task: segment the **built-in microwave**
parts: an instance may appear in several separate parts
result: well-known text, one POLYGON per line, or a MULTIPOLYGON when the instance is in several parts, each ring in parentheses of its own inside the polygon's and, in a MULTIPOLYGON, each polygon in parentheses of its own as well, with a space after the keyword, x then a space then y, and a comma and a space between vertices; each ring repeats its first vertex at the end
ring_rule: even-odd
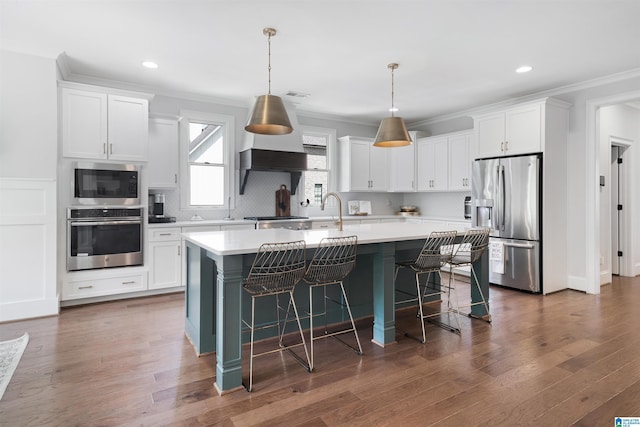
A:
POLYGON ((139 166, 130 164, 118 164, 78 162, 73 166, 72 191, 72 204, 77 205, 141 205, 139 166))

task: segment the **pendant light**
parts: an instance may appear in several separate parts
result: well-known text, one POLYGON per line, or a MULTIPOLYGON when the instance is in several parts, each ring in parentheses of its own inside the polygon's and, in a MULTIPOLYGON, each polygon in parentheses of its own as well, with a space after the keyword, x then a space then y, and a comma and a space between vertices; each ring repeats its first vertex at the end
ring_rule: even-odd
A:
POLYGON ((412 141, 402 118, 400 117, 394 117, 394 72, 398 67, 398 63, 392 63, 387 65, 391 72, 392 77, 391 92, 391 117, 384 118, 381 123, 379 128, 373 145, 380 147, 400 147, 410 145, 412 141))
POLYGON ((268 135, 282 135, 291 133, 293 129, 281 98, 271 94, 271 66, 270 62, 271 54, 271 37, 276 36, 276 30, 272 28, 264 28, 263 33, 268 39, 268 94, 259 96, 256 101, 249 121, 244 130, 252 133, 268 135))

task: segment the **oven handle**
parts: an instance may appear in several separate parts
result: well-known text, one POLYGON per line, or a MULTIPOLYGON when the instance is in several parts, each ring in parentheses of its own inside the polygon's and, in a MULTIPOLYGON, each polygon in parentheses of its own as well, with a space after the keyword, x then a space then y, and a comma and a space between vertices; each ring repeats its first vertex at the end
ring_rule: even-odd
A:
POLYGON ((129 225, 142 224, 142 220, 114 220, 112 221, 98 221, 76 222, 71 222, 70 225, 73 226, 87 226, 110 225, 129 225))

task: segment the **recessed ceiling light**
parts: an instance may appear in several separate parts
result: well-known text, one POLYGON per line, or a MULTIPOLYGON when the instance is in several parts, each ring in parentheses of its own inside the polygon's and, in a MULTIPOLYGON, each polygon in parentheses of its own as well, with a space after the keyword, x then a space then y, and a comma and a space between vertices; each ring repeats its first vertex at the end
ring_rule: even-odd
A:
POLYGON ((152 61, 144 61, 143 60, 142 65, 147 68, 154 69, 158 68, 158 64, 152 61))
POLYGON ((392 107, 394 108, 389 108, 388 112, 389 111, 392 112, 396 112, 400 110, 396 107, 392 107))
POLYGON ((524 65, 522 66, 521 66, 515 70, 518 73, 525 73, 530 72, 533 68, 533 67, 528 65, 524 65))

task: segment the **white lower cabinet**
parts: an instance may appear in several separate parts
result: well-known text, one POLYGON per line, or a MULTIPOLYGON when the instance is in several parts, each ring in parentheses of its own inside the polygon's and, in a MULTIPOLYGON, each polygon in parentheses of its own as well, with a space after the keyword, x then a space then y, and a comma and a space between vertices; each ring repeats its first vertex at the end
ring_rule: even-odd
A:
POLYGON ((173 228, 165 228, 151 229, 149 233, 149 258, 150 262, 149 277, 149 289, 158 289, 181 286, 182 254, 182 247, 180 237, 180 228, 177 227, 173 228))
POLYGON ((230 224, 224 224, 220 225, 220 230, 224 231, 227 230, 254 230, 255 228, 255 224, 234 224, 228 223, 230 224))
POLYGON ((143 291, 147 289, 146 274, 141 273, 134 275, 127 275, 106 277, 102 278, 98 277, 94 278, 85 277, 81 274, 81 278, 76 279, 72 278, 66 281, 63 287, 63 300, 70 300, 84 298, 96 297, 126 293, 139 291, 143 291))
POLYGON ((338 227, 336 221, 334 220, 324 221, 315 221, 315 219, 312 223, 312 229, 335 229, 338 227))

